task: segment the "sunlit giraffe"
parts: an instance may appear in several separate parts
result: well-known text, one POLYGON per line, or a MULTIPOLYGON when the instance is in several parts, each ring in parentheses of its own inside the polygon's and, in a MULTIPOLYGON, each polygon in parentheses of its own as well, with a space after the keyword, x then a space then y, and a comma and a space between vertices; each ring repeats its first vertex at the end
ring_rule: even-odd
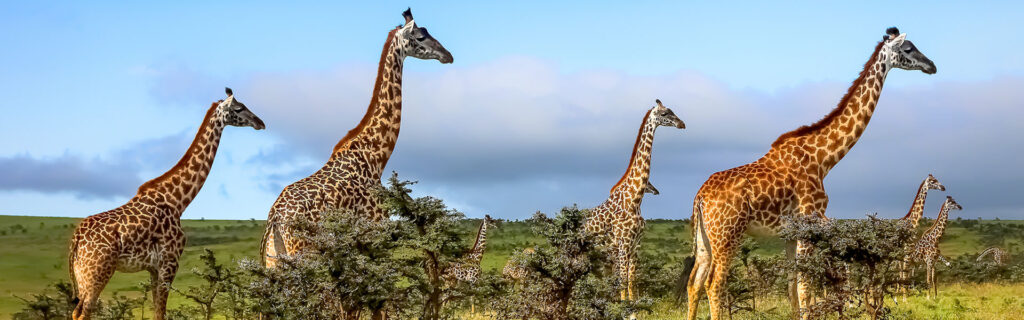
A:
MULTIPOLYGON (((801 127, 779 137, 764 156, 752 163, 712 174, 695 195, 692 212, 695 264, 687 280, 688 320, 696 319, 699 293, 707 286, 711 320, 720 319, 723 295, 731 261, 749 224, 760 225, 776 232, 780 229, 783 216, 814 215, 824 218, 828 200, 823 181, 826 176, 851 149, 864 131, 874 111, 888 72, 894 68, 922 71, 929 74, 935 73, 936 66, 895 28, 889 28, 882 40, 876 46, 860 74, 836 108, 821 120, 813 124, 801 127)), ((793 311, 804 317, 809 297, 805 281, 797 274, 790 285, 790 297, 793 311)), ((787 254, 791 259, 811 246, 804 243, 789 243, 787 247, 787 254)))
POLYGON ((74 320, 89 319, 95 310, 98 296, 116 271, 128 273, 147 271, 151 274, 154 315, 154 319, 164 319, 168 293, 175 276, 185 241, 185 236, 180 223, 180 216, 202 188, 213 164, 225 126, 251 127, 257 130, 265 129, 264 123, 243 104, 235 99, 231 90, 226 88, 227 98, 213 103, 206 113, 193 142, 175 166, 162 175, 141 185, 136 195, 120 207, 87 217, 80 222, 72 237, 69 258, 69 267, 72 287, 75 291, 77 303, 72 316, 74 320))

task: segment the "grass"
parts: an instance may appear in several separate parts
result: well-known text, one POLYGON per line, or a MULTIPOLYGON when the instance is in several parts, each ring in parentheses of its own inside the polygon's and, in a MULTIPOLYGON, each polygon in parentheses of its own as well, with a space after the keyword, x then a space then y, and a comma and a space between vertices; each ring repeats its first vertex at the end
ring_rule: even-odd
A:
MULTIPOLYGON (((0 216, 0 304, 0 318, 8 318, 23 307, 17 297, 27 297, 42 290, 47 284, 68 279, 67 262, 68 240, 79 219, 70 218, 10 216, 0 216)), ((954 284, 943 284, 938 300, 928 301, 921 295, 911 296, 906 304, 901 304, 894 309, 902 314, 909 312, 912 319, 998 319, 1011 318, 1024 313, 1024 285, 996 284, 954 284)), ((264 228, 264 220, 183 220, 182 224, 188 238, 178 275, 174 283, 175 287, 182 288, 198 284, 200 280, 191 275, 190 270, 199 265, 199 256, 205 247, 213 250, 222 263, 232 263, 243 258, 256 258, 259 251, 258 247, 264 228)), ((640 249, 650 254, 668 255, 680 259, 691 252, 689 224, 681 220, 647 220, 647 227, 640 249)), ((486 270, 501 270, 507 258, 513 251, 541 243, 524 222, 505 222, 489 232, 487 251, 483 258, 482 267, 486 270)), ((945 255, 951 256, 982 251, 981 236, 968 229, 950 226, 940 246, 945 255)), ((104 292, 103 298, 109 298, 115 291, 133 297, 138 295, 138 284, 149 278, 146 272, 132 274, 116 273, 104 292)), ((770 235, 753 236, 760 246, 754 254, 771 255, 783 252, 784 242, 770 235)), ((655 314, 644 317, 648 319, 675 319, 685 315, 682 311, 667 304, 658 304, 655 314)), ((780 315, 786 314, 790 308, 782 296, 758 306, 761 311, 773 309, 780 315)), ((465 220, 462 225, 467 245, 471 245, 480 220, 465 220)), ((172 307, 183 303, 183 297, 172 292, 169 300, 172 307)), ((1004 221, 983 221, 983 223, 1018 224, 1022 221, 1004 221)), ((705 301, 699 314, 707 315, 707 305, 705 301)), ((738 320, 750 315, 738 314, 738 320)), ((927 223, 922 223, 922 229, 927 227, 927 223)), ((940 282, 949 282, 940 278, 940 282)))

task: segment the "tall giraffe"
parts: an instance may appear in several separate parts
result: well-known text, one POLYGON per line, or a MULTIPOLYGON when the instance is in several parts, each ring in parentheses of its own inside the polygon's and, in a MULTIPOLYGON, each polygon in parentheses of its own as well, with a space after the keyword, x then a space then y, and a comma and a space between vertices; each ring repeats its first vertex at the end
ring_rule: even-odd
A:
POLYGON ((72 237, 69 256, 70 275, 77 302, 72 318, 77 320, 90 318, 95 309, 98 296, 116 271, 128 273, 148 271, 152 280, 154 319, 163 319, 170 285, 174 279, 185 241, 185 236, 180 224, 180 216, 202 188, 212 166, 223 130, 227 126, 250 127, 259 130, 266 128, 264 123, 241 102, 234 98, 231 89, 226 89, 227 98, 213 103, 205 115, 194 140, 178 163, 164 174, 141 185, 136 195, 125 204, 114 209, 87 217, 80 222, 72 237))
POLYGON ((915 231, 923 214, 924 205, 929 190, 936 190, 945 191, 945 188, 933 175, 929 174, 927 178, 922 182, 918 190, 911 207, 907 214, 903 218, 899 219, 901 223, 915 231))
POLYGON ((453 263, 444 270, 441 277, 447 286, 452 287, 458 282, 474 283, 480 275, 480 266, 482 255, 486 248, 486 236, 489 226, 494 226, 493 220, 486 214, 480 226, 473 246, 465 256, 459 261, 453 263))
MULTIPOLYGON (((919 187, 911 207, 906 216, 905 216, 898 221, 906 228, 911 229, 916 237, 917 231, 917 227, 920 219, 923 215, 924 204, 929 190, 934 189, 945 191, 945 188, 933 175, 929 174, 919 187)), ((908 279, 907 277, 910 265, 909 256, 900 263, 900 275, 901 283, 897 285, 897 291, 902 292, 904 301, 906 301, 906 297, 907 287, 904 285, 908 279)), ((910 250, 913 244, 911 242, 906 249, 910 250)))
MULTIPOLYGON (((936 73, 935 65, 895 28, 889 28, 882 41, 878 43, 860 74, 836 108, 821 120, 811 125, 804 126, 780 136, 764 156, 752 163, 712 174, 695 195, 692 212, 695 263, 687 281, 688 319, 695 319, 700 292, 706 285, 710 306, 711 319, 718 319, 730 262, 741 242, 741 238, 750 224, 756 224, 777 232, 781 227, 781 216, 812 215, 824 216, 828 201, 823 182, 826 175, 850 150, 864 131, 872 115, 888 72, 894 68, 923 71, 928 74, 936 73)), ((789 289, 794 311, 801 310, 807 302, 806 286, 797 274, 789 289)), ((811 246, 801 243, 790 243, 787 247, 788 256, 793 259, 799 251, 805 250, 811 246)))
POLYGON ((612 249, 615 268, 625 288, 619 293, 622 300, 634 300, 633 288, 635 267, 636 251, 645 224, 640 212, 640 208, 644 193, 648 190, 651 152, 655 130, 660 126, 669 126, 685 130, 685 123, 677 117, 672 110, 662 105, 661 100, 656 100, 656 105, 647 111, 642 121, 626 172, 612 188, 609 197, 600 205, 592 209, 584 224, 586 230, 595 235, 612 249))
POLYGON ((293 254, 299 251, 304 245, 294 237, 288 225, 294 221, 318 221, 322 212, 332 208, 343 209, 372 220, 387 219, 372 191, 381 185, 380 178, 397 142, 401 122, 403 62, 406 57, 422 59, 435 59, 444 64, 452 63, 452 55, 422 27, 416 25, 410 9, 402 13, 406 23, 389 32, 383 47, 371 100, 365 115, 357 126, 346 134, 334 148, 331 156, 323 167, 313 174, 286 187, 270 209, 266 230, 261 245, 261 255, 267 267, 275 267, 277 254, 293 254))
POLYGON ((925 278, 929 287, 929 295, 933 290, 937 297, 937 289, 934 276, 934 264, 937 259, 942 261, 947 267, 951 264, 942 256, 938 246, 938 242, 944 233, 948 218, 949 210, 962 210, 962 206, 957 203, 952 197, 948 196, 943 204, 937 217, 930 228, 925 232, 915 245, 914 249, 910 255, 910 260, 919 262, 924 261, 927 273, 925 278))
POLYGON ((991 255, 995 264, 1001 266, 1005 264, 1005 260, 1008 255, 1006 251, 998 247, 993 246, 986 249, 978 256, 976 262, 982 262, 986 256, 991 255))

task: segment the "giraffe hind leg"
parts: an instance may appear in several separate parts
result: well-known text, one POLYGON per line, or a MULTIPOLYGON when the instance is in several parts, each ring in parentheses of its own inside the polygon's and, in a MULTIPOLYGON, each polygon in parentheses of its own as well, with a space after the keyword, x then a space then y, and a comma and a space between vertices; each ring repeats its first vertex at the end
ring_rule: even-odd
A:
POLYGON ((77 320, 90 319, 97 305, 99 296, 111 278, 116 268, 116 260, 114 252, 107 247, 97 248, 87 245, 78 247, 72 267, 76 284, 71 284, 76 286, 79 300, 72 314, 72 319, 77 320))

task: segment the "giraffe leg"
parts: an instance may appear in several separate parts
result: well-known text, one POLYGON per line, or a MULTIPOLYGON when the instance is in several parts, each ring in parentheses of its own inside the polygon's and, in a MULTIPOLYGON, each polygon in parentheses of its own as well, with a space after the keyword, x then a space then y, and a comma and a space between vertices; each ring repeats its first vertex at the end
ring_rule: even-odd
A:
MULTIPOLYGON (((796 315, 800 314, 801 307, 797 287, 797 275, 794 275, 789 279, 787 291, 790 302, 792 313, 796 315)), ((796 241, 789 241, 786 245, 786 252, 787 260, 791 261, 795 261, 797 253, 797 245, 796 241)))
POLYGON ((713 251, 717 254, 712 258, 712 266, 711 281, 707 289, 709 302, 710 316, 710 320, 716 320, 721 319, 721 314, 722 310, 725 306, 721 303, 725 295, 727 279, 730 271, 729 267, 735 252, 739 245, 739 240, 742 236, 742 232, 732 232, 727 234, 727 238, 720 242, 722 245, 713 247, 713 251))
POLYGON ((178 265, 176 259, 172 262, 164 262, 155 273, 151 273, 153 279, 158 280, 153 283, 153 296, 154 320, 163 320, 165 316, 166 310, 167 299, 170 287, 175 277, 178 265))
POLYGON ((687 319, 692 320, 696 319, 698 309, 701 298, 700 293, 708 282, 712 267, 711 254, 708 249, 709 244, 703 241, 703 235, 698 233, 695 242, 699 242, 696 247, 694 267, 689 276, 689 280, 687 284, 687 294, 688 300, 687 319))
POLYGON ((931 289, 933 285, 932 272, 933 268, 933 264, 931 260, 929 259, 930 260, 926 260, 926 286, 927 284, 926 293, 926 298, 931 301, 931 289))
MULTIPOLYGON (((806 277, 801 273, 798 272, 796 276, 796 290, 799 308, 800 318, 805 318, 805 312, 809 309, 811 302, 811 297, 809 288, 806 277)), ((811 246, 803 241, 797 241, 796 249, 798 249, 796 253, 798 257, 801 255, 806 254, 812 249, 811 246)))
POLYGON ((616 241, 615 249, 616 257, 616 272, 620 281, 620 285, 624 286, 620 290, 620 300, 627 300, 628 286, 628 256, 627 247, 623 241, 616 241))
MULTIPOLYGON (((631 249, 636 247, 634 243, 630 248, 628 256, 629 258, 627 262, 628 266, 627 272, 628 282, 627 281, 628 299, 630 301, 635 301, 636 298, 634 294, 635 284, 634 282, 635 276, 636 251, 631 249)), ((630 320, 635 320, 637 317, 635 312, 632 312, 629 317, 630 320)))
POLYGON ((97 248, 93 246, 84 245, 79 247, 72 267, 75 275, 75 284, 79 301, 72 313, 72 319, 77 320, 91 319, 91 315, 95 312, 99 296, 115 272, 116 264, 115 251, 108 247, 97 248))

